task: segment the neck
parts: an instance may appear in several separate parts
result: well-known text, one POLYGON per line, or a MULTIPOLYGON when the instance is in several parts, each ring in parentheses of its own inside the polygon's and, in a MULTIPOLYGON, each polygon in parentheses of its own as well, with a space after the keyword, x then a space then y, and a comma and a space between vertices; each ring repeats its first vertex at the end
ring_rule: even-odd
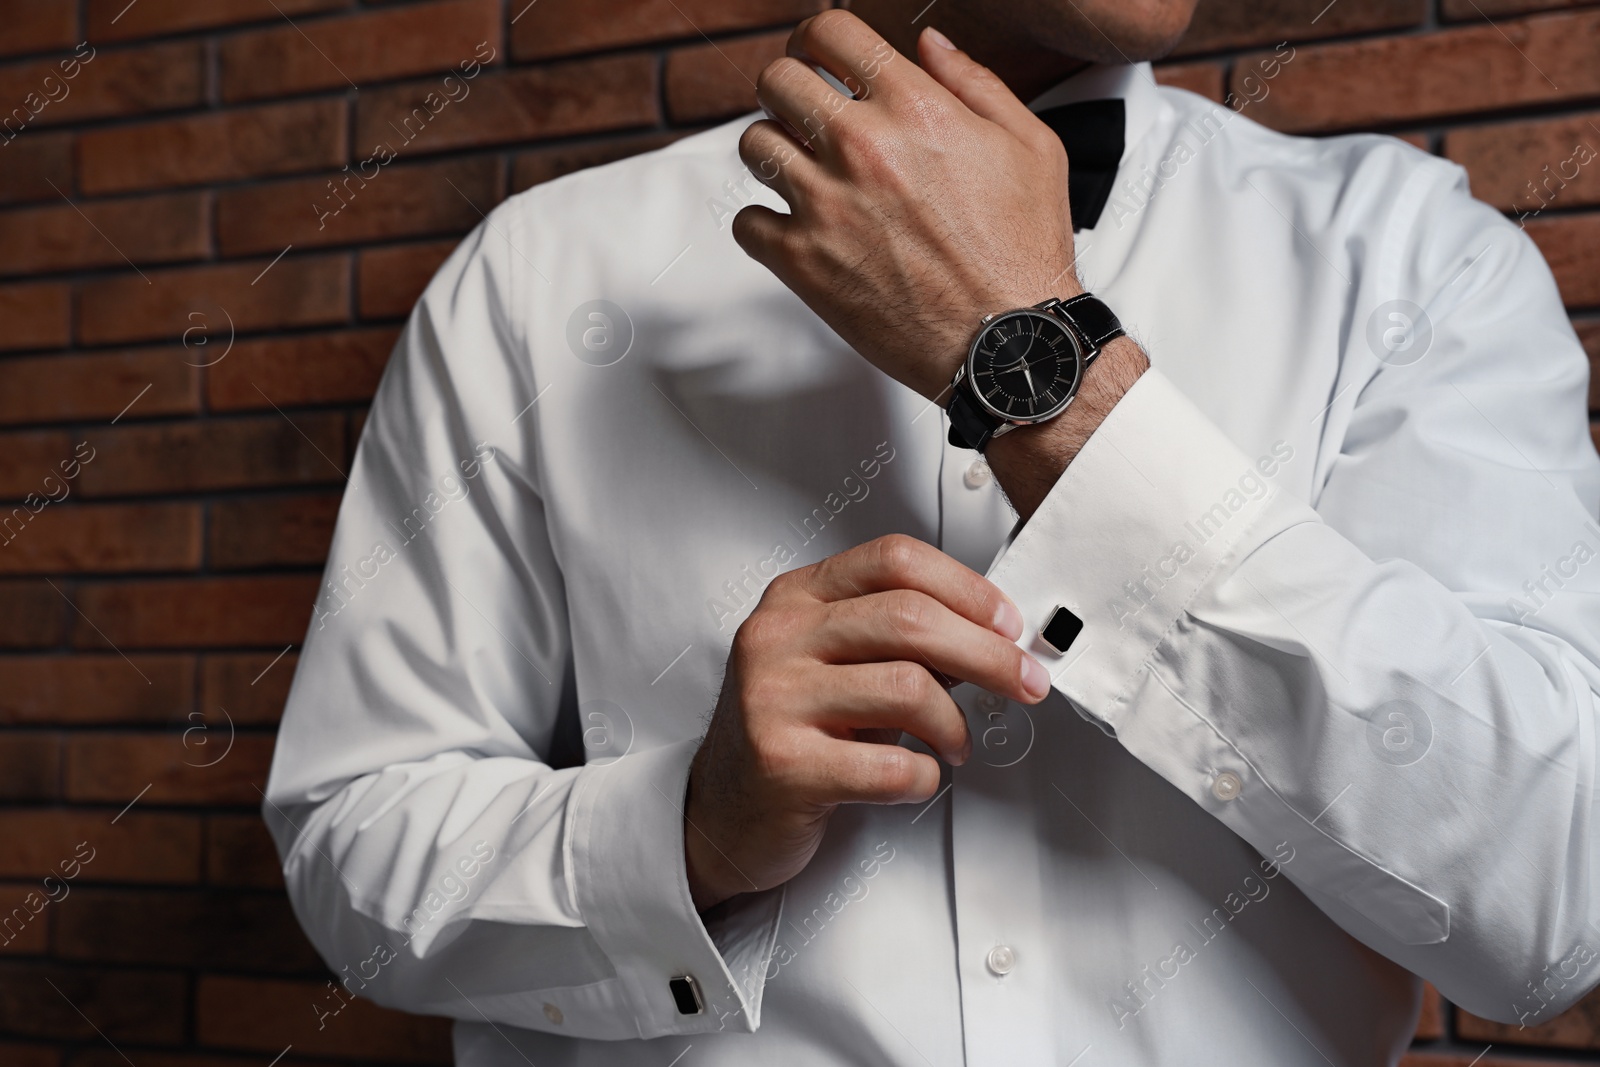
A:
POLYGON ((990 19, 984 20, 968 13, 966 5, 948 3, 913 25, 913 19, 926 8, 926 0, 846 0, 845 6, 878 31, 901 54, 916 59, 916 40, 922 29, 932 22, 975 60, 992 70, 1018 98, 1027 103, 1048 89, 1090 65, 1087 61, 1023 42, 990 19))

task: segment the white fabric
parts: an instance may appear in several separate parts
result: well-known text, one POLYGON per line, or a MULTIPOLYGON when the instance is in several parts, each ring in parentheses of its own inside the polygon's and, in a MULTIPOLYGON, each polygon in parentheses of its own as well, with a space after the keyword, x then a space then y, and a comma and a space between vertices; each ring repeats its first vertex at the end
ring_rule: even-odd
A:
POLYGON ((471 1066, 636 1065, 1392 1064, 1414 1025, 1422 975, 1471 1012, 1530 1024, 1551 1019, 1600 975, 1595 790, 1600 644, 1600 473, 1585 418, 1586 365, 1546 267, 1525 235, 1469 195, 1460 169, 1384 136, 1290 139, 1153 79, 1140 67, 1093 69, 1035 104, 1114 94, 1127 98, 1130 136, 1117 191, 1095 229, 1078 234, 1083 280, 1117 312, 1154 362, 1020 531, 997 486, 944 440, 943 414, 866 364, 730 239, 728 218, 749 200, 782 206, 736 159, 743 119, 647 155, 542 185, 501 205, 438 272, 399 342, 363 436, 283 727, 265 806, 299 918, 350 990, 411 1011, 455 1016, 459 1062, 471 1066), (989 575, 1018 602, 1058 692, 1032 710, 962 687, 977 752, 929 806, 840 809, 810 867, 783 889, 736 898, 701 922, 684 884, 681 806, 688 764, 715 698, 731 636, 771 576, 894 530, 922 537, 989 575), (1087 624, 1064 656, 1051 655, 1036 634, 1061 603, 1087 624), (1422 306, 1432 335, 1395 333, 1388 301, 1422 306), (632 344, 614 364, 627 324, 573 314, 596 298, 624 309, 632 344), (679 1015, 668 982, 689 974, 706 1010, 679 1015))

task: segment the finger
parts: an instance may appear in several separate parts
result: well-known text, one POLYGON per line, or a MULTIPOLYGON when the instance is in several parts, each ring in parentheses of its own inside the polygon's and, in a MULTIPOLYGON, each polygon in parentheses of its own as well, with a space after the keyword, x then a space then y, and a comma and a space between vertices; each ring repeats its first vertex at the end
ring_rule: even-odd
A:
POLYGON ((789 56, 824 69, 848 89, 856 100, 863 101, 879 96, 889 99, 908 82, 924 77, 880 35, 857 16, 843 9, 832 9, 802 21, 789 38, 786 49, 789 56))
POLYGON ((779 123, 771 120, 754 122, 741 136, 739 147, 740 157, 757 179, 775 190, 793 207, 802 202, 821 176, 819 162, 792 138, 779 123))
POLYGON ((898 746, 840 740, 819 737, 814 747, 808 749, 805 790, 819 804, 860 803, 886 804, 925 803, 938 791, 941 777, 940 765, 933 757, 898 746))
POLYGON ((876 730, 910 733, 954 765, 963 764, 971 753, 972 741, 964 714, 938 681, 921 665, 907 661, 854 664, 832 667, 821 673, 817 696, 819 703, 814 722, 821 727, 853 731, 876 730))
POLYGON ((781 249, 793 224, 793 218, 762 205, 748 205, 735 215, 731 229, 735 241, 744 252, 757 262, 771 269, 781 261, 781 249))
POLYGON ((956 47, 940 32, 929 26, 918 39, 919 61, 926 72, 976 114, 1009 130, 1019 136, 1032 136, 1040 121, 997 75, 956 47))
POLYGON ((993 583, 929 544, 904 535, 888 535, 840 553, 806 569, 807 591, 817 599, 830 602, 898 589, 912 590, 931 596, 964 618, 1016 641, 1022 634, 1023 619, 1017 608, 993 583))
POLYGON ((960 616, 929 595, 902 589, 830 603, 826 615, 810 634, 806 650, 824 661, 835 664, 909 660, 946 675, 1026 703, 1036 703, 1050 692, 1049 672, 1026 652, 992 630, 960 616))
POLYGON ((756 86, 757 101, 769 115, 782 122, 800 143, 820 154, 833 141, 829 134, 835 123, 842 121, 846 109, 857 105, 826 82, 809 66, 795 58, 783 57, 769 64, 758 76, 756 86))

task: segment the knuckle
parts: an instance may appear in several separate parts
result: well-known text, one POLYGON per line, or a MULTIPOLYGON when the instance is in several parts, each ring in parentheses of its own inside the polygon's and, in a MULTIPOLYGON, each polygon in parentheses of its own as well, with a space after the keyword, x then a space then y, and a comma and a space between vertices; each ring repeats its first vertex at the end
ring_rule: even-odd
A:
POLYGON ((757 96, 766 100, 773 91, 780 90, 789 81, 805 70, 804 65, 792 57, 784 56, 770 62, 758 73, 756 81, 757 96))
POLYGON ((896 132, 878 129, 874 123, 867 121, 838 124, 835 140, 849 170, 856 178, 872 183, 894 185, 900 181, 902 152, 896 132))
POLYGON ((914 572, 920 552, 920 542, 910 536, 902 534, 891 534, 879 538, 873 543, 878 565, 886 578, 897 583, 908 580, 914 572))
POLYGON ((766 132, 759 123, 753 123, 744 130, 739 139, 738 150, 741 157, 747 162, 761 154, 763 150, 766 138, 766 132))
POLYGON ((909 793, 916 787, 917 769, 914 754, 898 746, 872 746, 881 750, 871 754, 870 774, 877 787, 885 796, 897 798, 909 793))
POLYGON ((758 605, 757 610, 735 631, 734 642, 736 650, 744 656, 758 658, 783 645, 791 635, 792 627, 787 610, 758 605))
POLYGON ((891 665, 884 679, 883 701, 888 707, 904 712, 908 712, 920 708, 930 696, 930 688, 935 684, 928 672, 918 665, 910 662, 899 662, 891 665))
POLYGON ((800 745, 793 731, 785 730, 766 730, 753 733, 751 746, 755 771, 760 778, 783 788, 797 785, 806 767, 806 762, 800 745))
POLYGON ((806 20, 796 31, 800 42, 805 45, 816 44, 833 36, 842 28, 842 24, 850 21, 852 17, 843 9, 829 9, 806 20))
POLYGON ((890 594, 886 606, 891 622, 898 628, 912 634, 924 632, 931 624, 931 603, 927 597, 922 594, 911 591, 897 591, 890 594))
POLYGON ((939 97, 926 93, 906 94, 903 101, 898 102, 897 110, 901 121, 904 125, 919 132, 924 138, 945 128, 950 122, 950 110, 939 97))

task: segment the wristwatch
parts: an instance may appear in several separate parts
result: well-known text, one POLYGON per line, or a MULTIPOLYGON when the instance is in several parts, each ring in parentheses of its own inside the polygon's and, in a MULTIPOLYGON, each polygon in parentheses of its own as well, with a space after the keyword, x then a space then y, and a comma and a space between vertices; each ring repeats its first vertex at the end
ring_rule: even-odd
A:
POLYGON ((1035 306, 987 315, 951 385, 949 442, 955 446, 983 451, 990 440, 1020 426, 1042 423, 1063 413, 1077 395, 1085 373, 1104 345, 1125 333, 1118 319, 1102 301, 1086 292, 1065 301, 1052 298, 1035 306))

